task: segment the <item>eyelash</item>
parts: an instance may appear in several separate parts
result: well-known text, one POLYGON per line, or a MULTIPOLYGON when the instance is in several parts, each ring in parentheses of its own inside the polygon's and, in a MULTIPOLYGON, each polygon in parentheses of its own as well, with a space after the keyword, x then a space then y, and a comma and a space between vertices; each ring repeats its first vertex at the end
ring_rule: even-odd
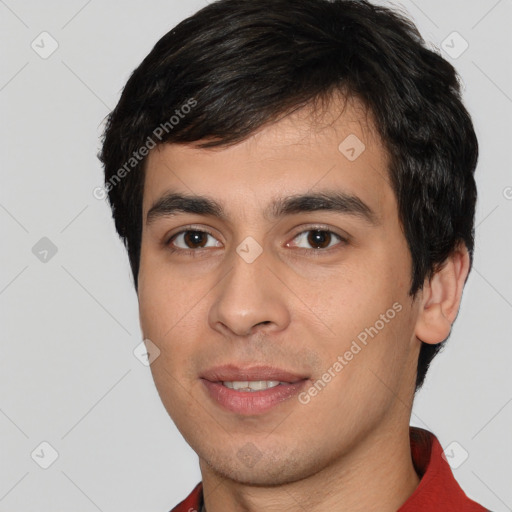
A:
MULTIPOLYGON (((335 249, 340 245, 345 245, 348 243, 348 239, 338 234, 324 226, 315 226, 299 232, 291 239, 294 240, 301 235, 313 231, 319 231, 323 233, 328 233, 335 236, 339 239, 339 243, 333 247, 322 249, 311 249, 297 248, 307 255, 321 256, 335 249)), ((174 234, 164 242, 165 245, 171 253, 175 253, 179 252, 183 255, 195 257, 201 252, 200 248, 196 249, 190 249, 174 248, 171 244, 179 235, 194 232, 205 233, 215 238, 213 233, 205 229, 197 229, 193 226, 186 226, 188 228, 174 234)))

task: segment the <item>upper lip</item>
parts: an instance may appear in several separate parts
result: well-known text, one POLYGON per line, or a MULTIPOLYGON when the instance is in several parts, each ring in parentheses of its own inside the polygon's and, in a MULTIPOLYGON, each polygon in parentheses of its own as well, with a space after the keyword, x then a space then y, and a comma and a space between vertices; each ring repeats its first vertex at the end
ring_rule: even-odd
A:
POLYGON ((271 366, 258 365, 252 366, 247 366, 231 364, 213 367, 203 372, 201 377, 212 382, 253 381, 276 381, 292 383, 309 378, 305 375, 293 372, 283 369, 271 366))

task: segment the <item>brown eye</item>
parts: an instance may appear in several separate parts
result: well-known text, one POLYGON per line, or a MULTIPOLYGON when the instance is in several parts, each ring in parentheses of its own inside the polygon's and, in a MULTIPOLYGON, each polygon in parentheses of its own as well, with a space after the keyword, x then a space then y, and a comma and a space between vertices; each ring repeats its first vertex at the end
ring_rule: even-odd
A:
POLYGON ((328 247, 332 237, 332 233, 326 231, 314 230, 310 230, 307 239, 308 243, 315 248, 324 248, 328 247))
POLYGON ((187 231, 184 235, 183 239, 186 245, 190 248, 196 248, 196 246, 203 247, 206 243, 208 234, 200 231, 187 231))
POLYGON ((312 250, 320 250, 329 248, 336 244, 336 239, 341 242, 347 241, 340 236, 329 230, 323 229, 313 229, 311 230, 307 230, 300 233, 294 238, 295 241, 293 245, 296 247, 312 250), (307 246, 302 248, 300 244, 306 242, 307 246))
POLYGON ((208 232, 199 230, 187 230, 178 233, 169 240, 169 245, 176 250, 188 250, 199 249, 209 247, 219 247, 220 243, 208 232), (214 240, 214 245, 207 245, 209 242, 208 237, 214 240))

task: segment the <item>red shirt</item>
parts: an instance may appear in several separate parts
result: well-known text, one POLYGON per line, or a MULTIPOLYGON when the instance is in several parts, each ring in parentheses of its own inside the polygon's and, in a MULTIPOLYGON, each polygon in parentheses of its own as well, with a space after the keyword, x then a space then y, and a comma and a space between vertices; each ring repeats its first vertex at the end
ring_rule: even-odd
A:
MULTIPOLYGON (((397 512, 490 512, 467 497, 455 479, 448 463, 442 456, 443 450, 437 438, 431 433, 423 429, 411 427, 410 434, 411 454, 416 471, 421 478, 420 483, 413 493, 397 512)), ((203 503, 202 490, 202 483, 199 483, 187 498, 175 507, 171 512, 200 512, 203 503)))

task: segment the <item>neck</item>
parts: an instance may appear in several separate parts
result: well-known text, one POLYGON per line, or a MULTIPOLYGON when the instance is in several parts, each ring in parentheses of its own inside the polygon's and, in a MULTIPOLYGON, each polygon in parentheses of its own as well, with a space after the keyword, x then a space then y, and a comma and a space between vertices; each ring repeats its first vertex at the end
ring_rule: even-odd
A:
POLYGON ((258 512, 262 510, 269 512, 290 512, 304 509, 313 512, 332 510, 343 512, 396 512, 414 491, 419 483, 419 478, 414 469, 411 456, 409 436, 409 428, 407 424, 401 429, 380 427, 377 432, 370 433, 348 454, 341 459, 304 479, 273 487, 253 486, 227 479, 215 472, 202 460, 200 461, 203 483, 203 494, 207 512, 258 512))

